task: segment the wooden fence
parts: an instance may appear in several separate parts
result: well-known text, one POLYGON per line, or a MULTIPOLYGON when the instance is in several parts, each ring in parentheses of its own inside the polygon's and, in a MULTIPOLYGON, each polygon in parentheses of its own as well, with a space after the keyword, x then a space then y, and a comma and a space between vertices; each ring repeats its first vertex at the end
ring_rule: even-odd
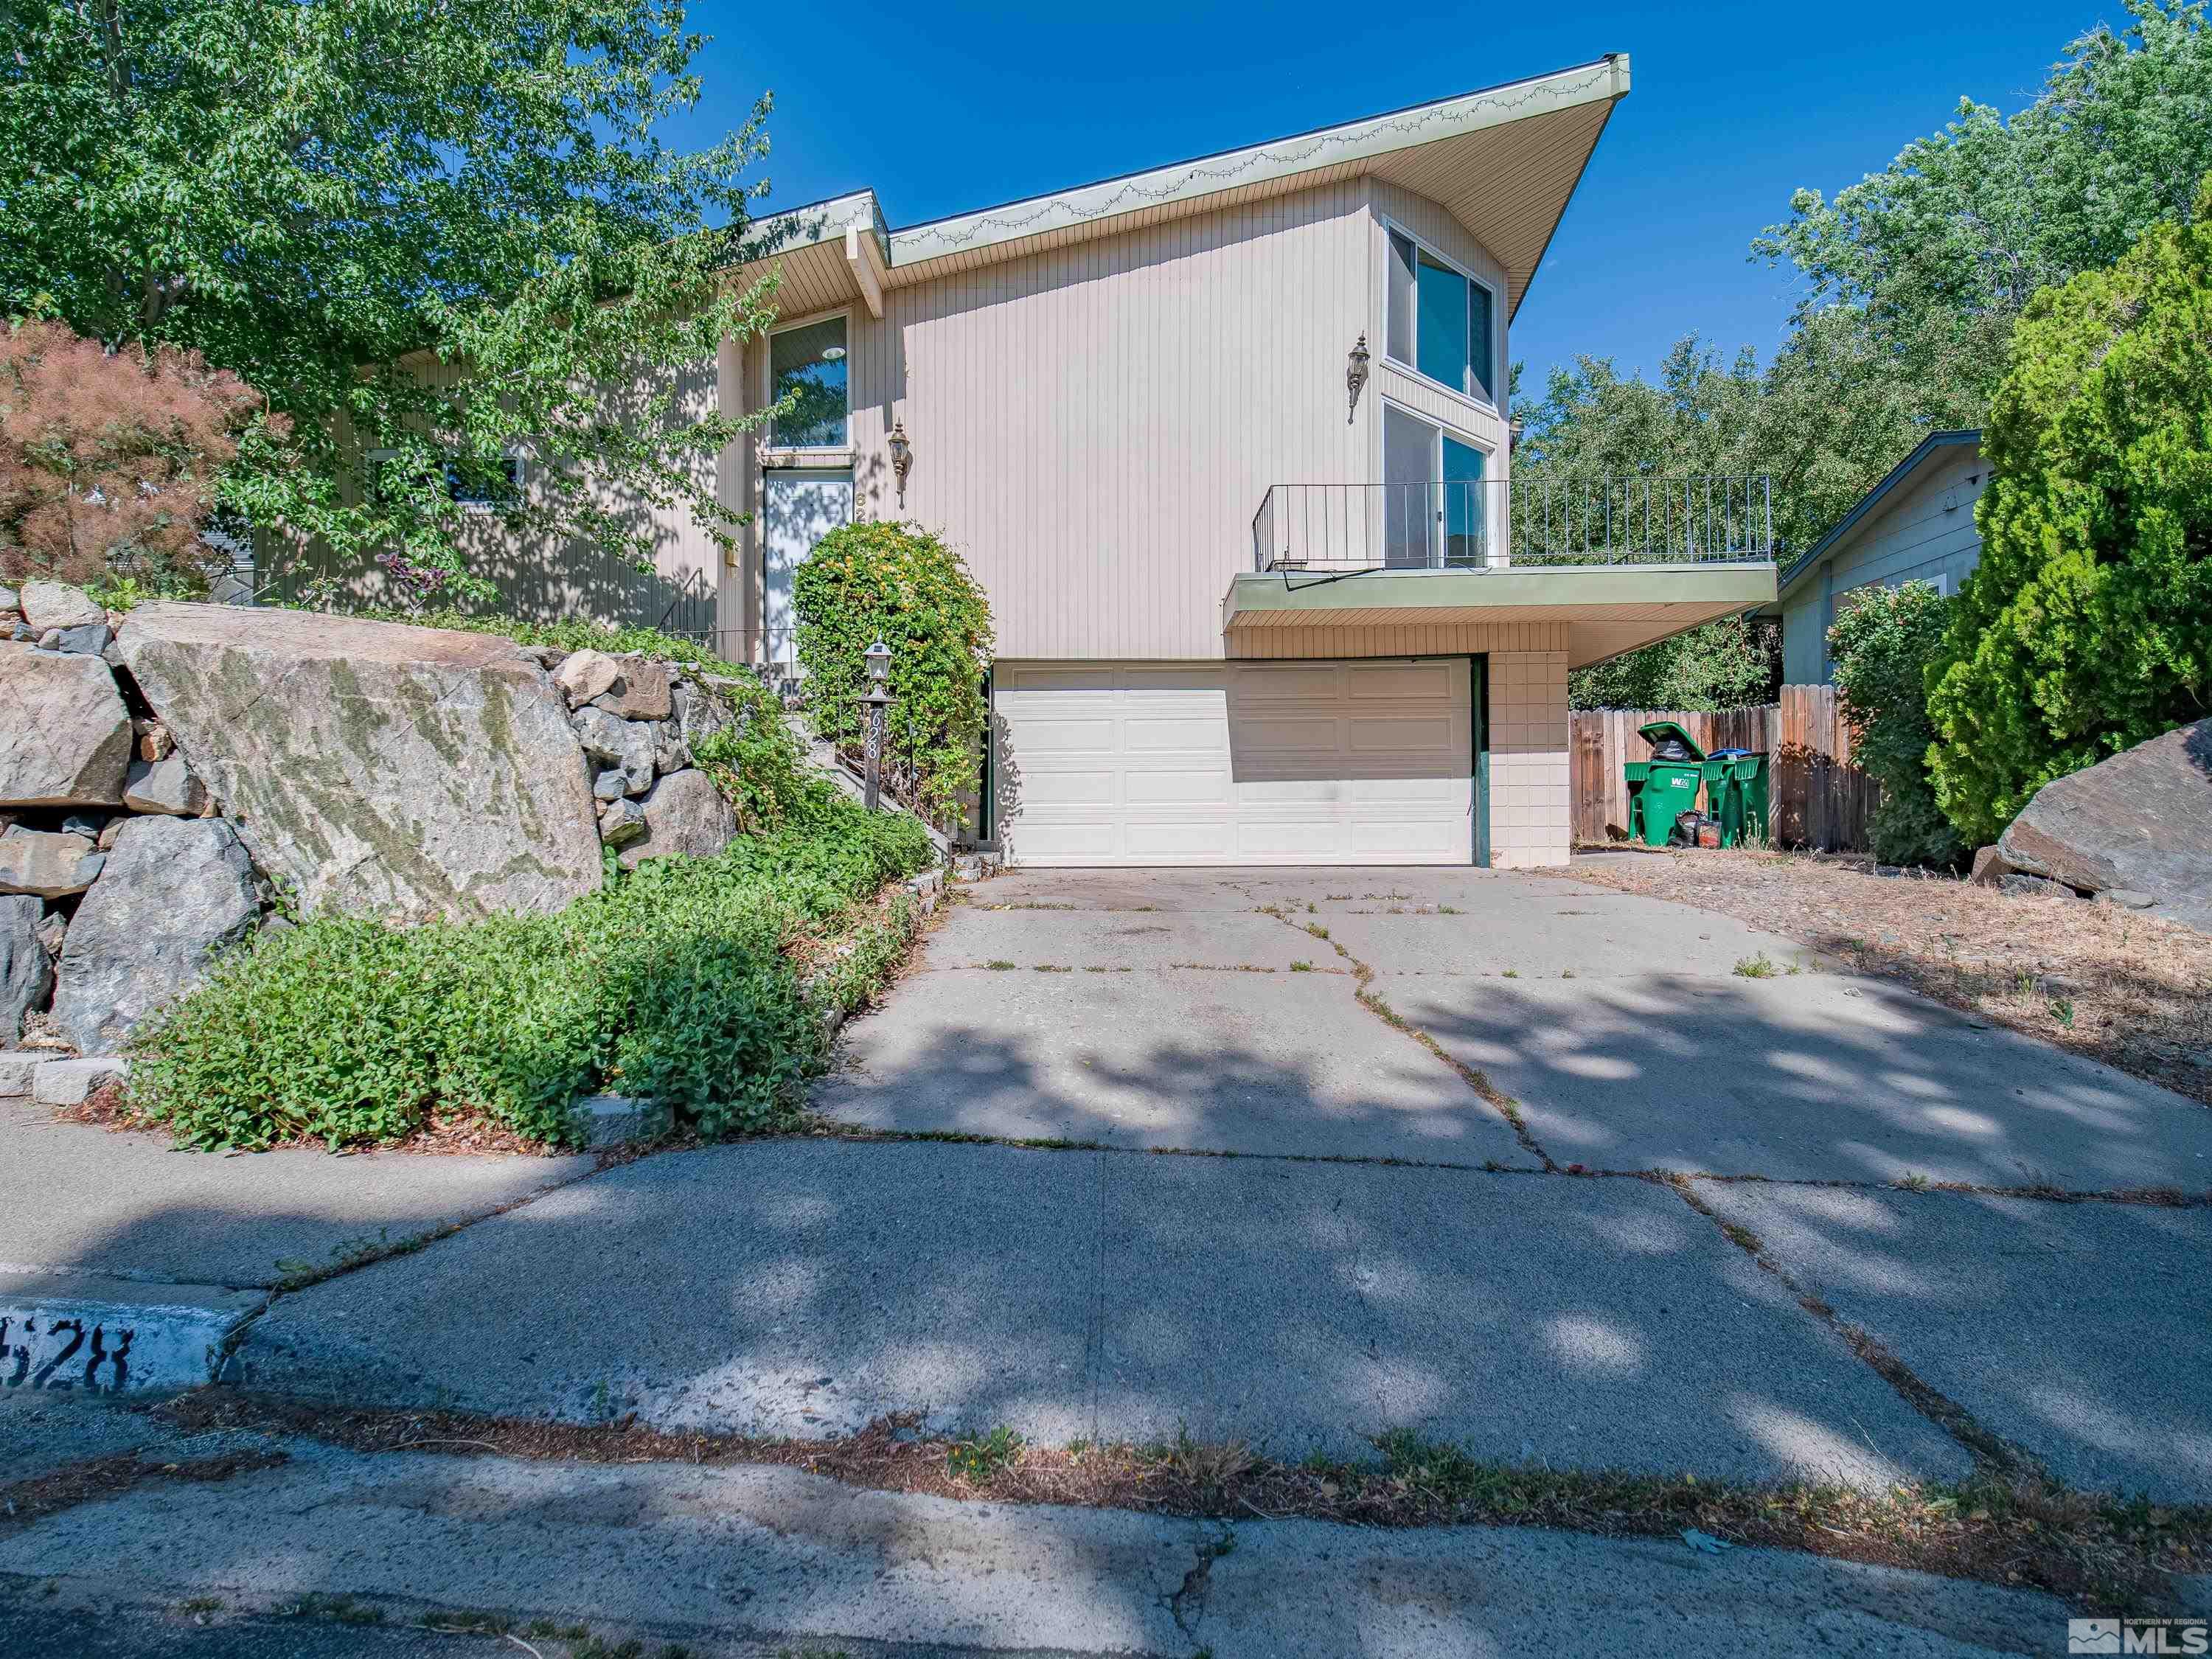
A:
POLYGON ((1623 763, 1650 754, 1638 728, 1653 720, 1673 719, 1684 726, 1701 749, 1741 748, 1769 753, 1775 836, 1781 844, 1828 850, 1866 850, 1868 819, 1880 797, 1877 785, 1850 763, 1852 732, 1838 714, 1832 685, 1783 686, 1777 704, 1714 712, 1646 710, 1579 710, 1571 714, 1570 763, 1577 843, 1601 846, 1625 837, 1628 817, 1623 763))

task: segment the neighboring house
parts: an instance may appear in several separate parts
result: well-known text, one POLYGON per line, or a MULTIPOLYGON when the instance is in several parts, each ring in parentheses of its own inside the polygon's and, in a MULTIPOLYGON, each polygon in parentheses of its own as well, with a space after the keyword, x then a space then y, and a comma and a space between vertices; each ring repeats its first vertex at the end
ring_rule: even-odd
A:
POLYGON ((1974 506, 1986 483, 1990 469, 1981 455, 1978 429, 1936 432, 1924 440, 1782 575, 1777 602, 1757 613, 1782 622, 1784 684, 1809 684, 1832 682, 1835 666, 1826 642, 1830 625, 1866 589, 1925 580, 1949 596, 1978 562, 1981 547, 1974 506))
POLYGON ((723 405, 757 410, 791 395, 794 410, 725 459, 722 499, 756 515, 740 550, 708 563, 674 527, 662 574, 672 586, 712 581, 722 653, 766 667, 792 657, 792 573, 825 532, 851 518, 910 518, 957 544, 989 595, 998 640, 985 833, 1028 865, 1426 863, 1560 864, 1570 853, 1567 671, 1774 598, 1771 536, 1744 479, 1650 480, 1534 510, 1512 500, 1505 392, 1509 325, 1630 72, 1619 55, 1570 70, 946 219, 892 230, 867 190, 765 219, 741 278, 775 270, 781 322, 766 338, 725 347, 714 379, 723 405))

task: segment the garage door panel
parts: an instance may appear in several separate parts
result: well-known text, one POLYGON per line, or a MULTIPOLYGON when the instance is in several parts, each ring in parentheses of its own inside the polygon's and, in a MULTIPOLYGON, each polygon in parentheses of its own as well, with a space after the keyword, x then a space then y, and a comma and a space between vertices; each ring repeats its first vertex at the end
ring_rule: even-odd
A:
POLYGON ((1227 747, 1223 724, 1218 713, 1210 719, 1194 716, 1177 718, 1147 714, 1126 717, 1121 723, 1124 750, 1133 751, 1177 750, 1209 753, 1224 751, 1227 747))
POLYGON ((1123 776, 1123 799, 1128 805, 1212 804, 1226 805, 1232 799, 1230 775, 1225 768, 1181 769, 1133 769, 1123 776))
POLYGON ((1464 698, 1458 688, 1465 679, 1465 663, 1428 662, 1408 664, 1349 664, 1345 670, 1346 696, 1355 701, 1387 700, 1395 702, 1430 700, 1441 705, 1458 701, 1463 707, 1464 698))
POLYGON ((1118 769, 1089 770, 1044 767, 1024 769, 1023 780, 1025 795, 1049 804, 1040 810, 1055 811, 1070 806, 1115 806, 1117 803, 1117 781, 1121 775, 1118 769))
POLYGON ((1010 860, 1024 865, 1463 863, 1472 857, 1470 674, 1464 659, 1409 663, 1002 665, 995 679, 1005 765, 1019 798, 1004 824, 1010 860))
POLYGON ((1138 857, 1166 858, 1191 862, 1227 862, 1234 852, 1233 825, 1218 817, 1205 819, 1133 819, 1123 825, 1125 845, 1129 853, 1138 857))

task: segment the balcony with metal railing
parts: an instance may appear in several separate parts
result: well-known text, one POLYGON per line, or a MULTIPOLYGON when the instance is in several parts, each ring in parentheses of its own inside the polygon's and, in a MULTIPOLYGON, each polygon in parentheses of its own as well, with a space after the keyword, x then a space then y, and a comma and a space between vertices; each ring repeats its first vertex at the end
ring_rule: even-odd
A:
POLYGON ((1255 573, 1355 574, 1371 571, 1477 571, 1551 567, 1772 562, 1774 553, 1771 488, 1766 476, 1711 474, 1674 477, 1637 475, 1580 479, 1528 478, 1410 483, 1271 485, 1252 520, 1255 573))

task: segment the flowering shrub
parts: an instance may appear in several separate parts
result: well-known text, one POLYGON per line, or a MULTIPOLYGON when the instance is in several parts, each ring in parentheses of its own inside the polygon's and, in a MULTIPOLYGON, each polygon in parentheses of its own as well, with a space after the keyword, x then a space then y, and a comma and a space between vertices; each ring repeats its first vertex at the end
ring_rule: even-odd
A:
POLYGON ((56 322, 33 320, 0 331, 0 579, 47 578, 86 584, 127 575, 163 591, 198 591, 216 557, 201 543, 198 533, 213 505, 215 477, 238 453, 238 438, 259 404, 258 395, 234 375, 210 369, 197 354, 169 346, 108 352, 56 322))

